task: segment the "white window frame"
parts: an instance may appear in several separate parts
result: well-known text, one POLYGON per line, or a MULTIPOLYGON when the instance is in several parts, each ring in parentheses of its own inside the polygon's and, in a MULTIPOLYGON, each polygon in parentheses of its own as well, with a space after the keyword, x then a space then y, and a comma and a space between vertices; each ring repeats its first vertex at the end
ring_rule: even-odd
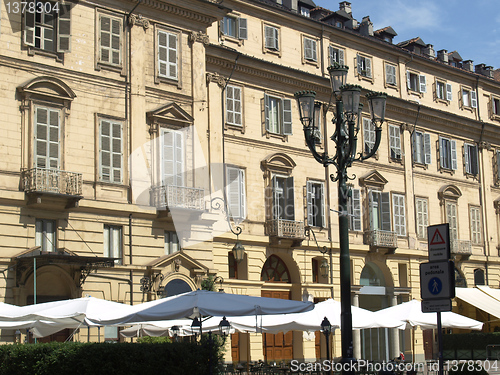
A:
POLYGON ((441 80, 437 79, 436 80, 436 99, 439 101, 447 102, 451 102, 453 97, 452 92, 452 85, 441 80))
POLYGON ((33 167, 38 168, 55 169, 59 169, 61 164, 61 122, 62 118, 60 109, 52 107, 48 107, 35 104, 34 107, 33 131, 34 137, 34 149, 33 167), (39 119, 39 114, 43 111, 47 112, 46 121, 44 122, 39 119), (55 116, 57 116, 57 126, 53 121, 55 116))
POLYGON ((385 62, 385 79, 386 87, 396 87, 397 85, 397 68, 395 65, 385 62))
POLYGON ((470 229, 470 235, 472 244, 477 245, 482 245, 482 237, 481 218, 481 214, 480 207, 476 206, 469 206, 470 229))
POLYGON ((427 239, 427 226, 429 225, 428 198, 415 197, 415 202, 416 226, 417 237, 421 239, 427 239))
POLYGON ((362 220, 361 213, 362 215, 361 204, 361 193, 360 189, 351 188, 351 193, 348 199, 347 208, 348 206, 349 230, 354 231, 362 231, 362 220))
POLYGON ((439 151, 440 165, 441 169, 450 170, 457 170, 457 162, 456 141, 446 137, 439 136, 439 151))
POLYGON ((160 154, 161 166, 160 171, 161 181, 161 185, 166 186, 170 186, 185 187, 185 171, 186 153, 184 133, 181 131, 161 127, 160 132, 160 154))
POLYGON ((226 101, 225 105, 226 115, 226 124, 234 126, 243 127, 243 102, 242 97, 243 91, 242 87, 228 84, 225 90, 225 97, 226 101))
POLYGON ((469 87, 463 86, 461 86, 461 100, 462 108, 467 109, 473 109, 477 108, 477 98, 476 91, 475 91, 469 87))
POLYGON ((265 116, 265 128, 268 133, 282 135, 292 135, 292 100, 266 93, 264 96, 265 116))
POLYGON ((363 151, 365 154, 369 154, 374 147, 376 138, 375 127, 371 120, 372 119, 364 118, 362 119, 363 123, 363 151))
POLYGON ((393 220, 394 232, 399 236, 406 236, 406 219, 405 200, 405 196, 401 194, 392 193, 392 202, 393 220))
POLYGON ((248 38, 248 34, 247 19, 236 16, 231 15, 227 15, 221 20, 220 27, 220 31, 221 35, 225 38, 231 38, 239 40, 245 40, 248 38), (231 25, 227 22, 231 20, 231 24, 234 30, 228 29, 228 25, 231 25))
POLYGON ((491 118, 495 120, 500 120, 500 97, 493 95, 491 97, 491 118))
POLYGON ((272 200, 271 215, 273 219, 281 219, 295 221, 294 194, 294 180, 293 176, 285 176, 277 174, 272 176, 271 182, 272 190, 272 200))
POLYGON ((454 240, 458 240, 458 205, 456 201, 446 200, 444 206, 445 212, 445 222, 449 223, 449 237, 452 244, 454 240))
POLYGON ((241 168, 228 166, 226 169, 226 194, 227 198, 228 214, 233 220, 239 223, 246 218, 246 198, 245 175, 245 170, 241 168))
POLYGON ((158 28, 156 34, 156 41, 157 59, 156 63, 157 67, 157 76, 165 79, 177 81, 179 78, 179 60, 180 50, 179 46, 180 36, 179 32, 173 32, 163 29, 158 28), (164 45, 160 44, 165 41, 164 45))
POLYGON ((390 232, 392 223, 391 208, 391 200, 389 192, 383 192, 376 190, 368 190, 368 200, 369 218, 370 230, 381 230, 390 232))
POLYGON ((40 250, 43 252, 55 252, 57 248, 57 225, 56 220, 42 219, 36 219, 35 224, 35 246, 40 246, 40 250))
POLYGON ((401 131, 400 126, 388 124, 389 136, 389 155, 392 160, 396 160, 400 161, 402 160, 401 137, 401 131))
POLYGON ((303 58, 305 62, 311 62, 316 64, 318 60, 317 57, 317 40, 306 36, 303 36, 303 58))
POLYGON ((326 228, 325 203, 325 186, 324 182, 310 180, 306 182, 307 204, 307 222, 309 226, 322 228, 326 228))
POLYGON ((464 169, 466 174, 477 176, 479 171, 479 167, 478 150, 477 145, 468 143, 464 143, 464 169))
POLYGON ((104 224, 103 235, 103 253, 104 257, 115 258, 115 264, 123 264, 123 227, 114 225, 104 224))
POLYGON ((120 68, 123 66, 124 56, 124 47, 123 18, 106 12, 97 11, 96 51, 98 66, 106 66, 120 68), (109 30, 102 30, 103 21, 104 17, 109 19, 109 30), (103 38, 104 34, 109 35, 109 42, 107 45, 103 45, 103 38), (108 58, 104 58, 103 54, 106 50, 108 54, 108 58), (117 42, 119 46, 115 46, 117 42))
POLYGON ((169 255, 179 251, 181 249, 177 233, 174 231, 164 231, 164 253, 165 255, 169 255))
POLYGON ((124 180, 124 158, 123 154, 124 146, 124 129, 123 122, 107 118, 98 118, 99 138, 99 180, 102 182, 121 184, 124 180), (103 125, 104 122, 109 123, 109 133, 104 133, 105 129, 103 125), (119 137, 116 132, 119 127, 119 137))
POLYGON ((359 78, 366 78, 371 80, 373 76, 372 73, 372 61, 371 57, 366 56, 359 54, 357 54, 356 59, 356 67, 357 67, 356 71, 358 75, 359 78))
POLYGON ((280 46, 280 28, 267 24, 263 24, 263 44, 264 52, 270 52, 279 53, 281 49, 280 46))
POLYGON ((413 151, 413 159, 414 163, 423 165, 427 165, 431 164, 432 160, 431 149, 431 145, 430 134, 419 131, 415 131, 412 135, 413 151))
POLYGON ((408 71, 406 72, 407 76, 407 89, 410 91, 418 93, 426 93, 427 89, 426 88, 426 76, 422 74, 417 73, 413 71, 408 71))
POLYGON ((345 50, 341 48, 331 45, 329 45, 329 65, 335 65, 336 62, 340 65, 345 65, 345 50))

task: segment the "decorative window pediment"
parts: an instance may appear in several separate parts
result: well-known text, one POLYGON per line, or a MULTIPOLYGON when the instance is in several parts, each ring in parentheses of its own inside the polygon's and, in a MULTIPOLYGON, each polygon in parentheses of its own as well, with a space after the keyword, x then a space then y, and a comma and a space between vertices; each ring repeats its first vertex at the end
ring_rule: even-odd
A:
POLYGON ((261 162, 264 169, 271 172, 283 174, 290 175, 293 169, 296 165, 292 158, 285 154, 281 153, 277 153, 268 156, 261 162))
POLYGON ((448 185, 441 188, 438 193, 438 196, 440 200, 458 200, 462 195, 462 194, 459 188, 453 185, 448 185))
POLYGON ((388 181, 377 171, 373 171, 359 179, 362 186, 370 187, 374 187, 380 189, 382 189, 384 186, 388 181))
POLYGON ((65 83, 61 80, 57 78, 47 76, 43 76, 34 79, 22 86, 18 87, 18 90, 24 98, 25 100, 38 99, 43 99, 61 103, 65 106, 69 106, 69 104, 76 96, 73 90, 65 83))
POLYGON ((147 264, 148 267, 157 268, 165 268, 171 265, 172 269, 172 272, 178 272, 181 266, 186 269, 192 271, 196 274, 208 274, 210 270, 204 265, 198 261, 192 258, 186 254, 182 250, 176 252, 159 257, 147 264))
POLYGON ((189 114, 177 104, 172 102, 153 111, 147 112, 147 117, 150 123, 151 129, 152 130, 156 129, 159 123, 176 125, 180 127, 185 127, 191 125, 194 121, 193 117, 189 114))

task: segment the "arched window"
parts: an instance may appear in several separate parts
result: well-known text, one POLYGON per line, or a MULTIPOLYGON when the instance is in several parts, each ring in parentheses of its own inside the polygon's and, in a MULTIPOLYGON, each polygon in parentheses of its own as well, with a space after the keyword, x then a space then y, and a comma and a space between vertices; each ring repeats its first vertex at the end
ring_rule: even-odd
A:
POLYGON ((482 269, 475 269, 474 272, 474 283, 476 286, 479 285, 485 285, 485 277, 484 270, 482 269))
POLYGON ((261 280, 271 282, 282 282, 289 283, 290 279, 288 270, 285 264, 279 257, 275 255, 271 255, 264 264, 261 275, 261 280))
POLYGON ((372 263, 367 263, 363 269, 360 276, 360 285, 365 286, 385 286, 385 280, 382 272, 379 267, 372 263))
POLYGON ((167 283, 162 294, 163 298, 172 296, 184 293, 189 292, 192 290, 190 286, 183 280, 179 279, 173 279, 167 283))

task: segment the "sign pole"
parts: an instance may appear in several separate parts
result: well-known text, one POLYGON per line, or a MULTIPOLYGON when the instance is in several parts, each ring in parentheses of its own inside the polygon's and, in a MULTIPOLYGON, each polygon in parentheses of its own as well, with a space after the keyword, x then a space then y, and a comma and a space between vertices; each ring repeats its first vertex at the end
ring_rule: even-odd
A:
POLYGON ((443 347, 442 326, 441 313, 439 310, 437 313, 437 327, 438 333, 437 331, 438 343, 438 363, 439 375, 443 375, 444 374, 443 363, 443 347))

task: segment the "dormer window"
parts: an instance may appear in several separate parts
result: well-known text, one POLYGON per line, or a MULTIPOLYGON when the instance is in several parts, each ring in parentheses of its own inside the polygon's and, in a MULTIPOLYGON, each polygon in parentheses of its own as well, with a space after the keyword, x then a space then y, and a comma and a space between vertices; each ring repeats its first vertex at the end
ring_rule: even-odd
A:
POLYGON ((301 15, 306 17, 310 17, 310 11, 309 9, 305 7, 301 7, 300 12, 301 10, 301 15))

